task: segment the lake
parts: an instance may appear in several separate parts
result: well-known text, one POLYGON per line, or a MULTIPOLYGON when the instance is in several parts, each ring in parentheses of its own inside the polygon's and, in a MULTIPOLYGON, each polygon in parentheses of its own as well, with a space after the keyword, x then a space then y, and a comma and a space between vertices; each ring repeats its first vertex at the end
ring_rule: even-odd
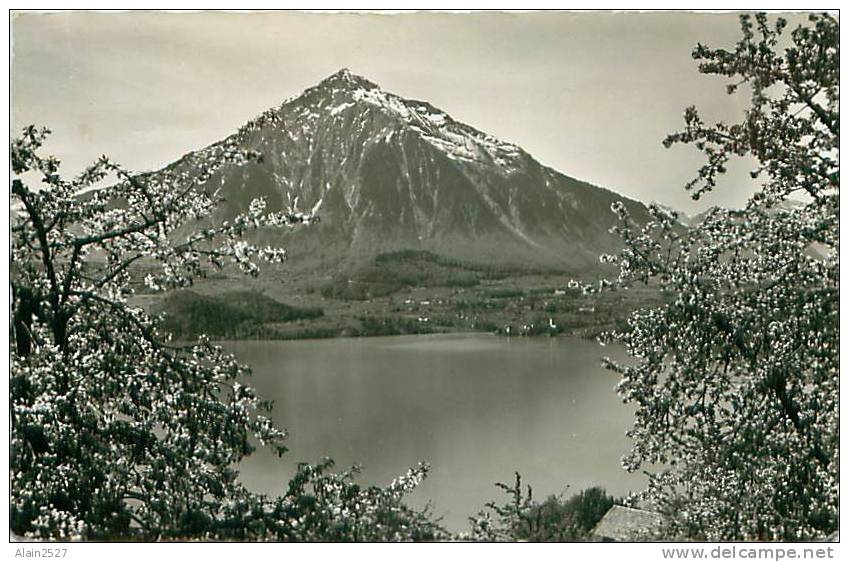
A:
POLYGON ((359 462, 364 468, 360 483, 385 485, 421 460, 432 464, 431 476, 410 498, 411 505, 422 506, 429 502, 448 528, 454 531, 468 530, 467 517, 478 512, 487 501, 507 499, 492 483, 499 481, 513 484, 514 472, 518 470, 540 500, 569 486, 567 495, 593 485, 604 485, 611 494, 623 495, 642 488, 644 477, 625 473, 618 460, 630 449, 625 433, 632 421, 632 409, 622 404, 614 390, 619 377, 600 366, 601 356, 624 357, 624 351, 578 338, 506 338, 483 334, 447 334, 296 341, 226 341, 223 346, 254 369, 250 382, 262 398, 275 400, 273 420, 289 431, 288 453, 281 459, 261 449, 241 464, 242 479, 253 491, 281 494, 298 461, 317 462, 322 455, 334 458, 340 470, 359 462))

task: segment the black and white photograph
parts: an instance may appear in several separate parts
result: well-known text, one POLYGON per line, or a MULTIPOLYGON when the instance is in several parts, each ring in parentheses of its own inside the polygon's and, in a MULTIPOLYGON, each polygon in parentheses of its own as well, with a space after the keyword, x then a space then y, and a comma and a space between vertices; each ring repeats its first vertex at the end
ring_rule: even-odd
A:
POLYGON ((834 559, 839 545, 839 379, 839 13, 835 8, 795 10, 127 10, 10 10, 8 448, 10 557, 73 557, 76 546, 136 543, 334 543, 560 543, 556 556, 601 554, 614 543, 651 543, 648 560, 692 558, 834 559))

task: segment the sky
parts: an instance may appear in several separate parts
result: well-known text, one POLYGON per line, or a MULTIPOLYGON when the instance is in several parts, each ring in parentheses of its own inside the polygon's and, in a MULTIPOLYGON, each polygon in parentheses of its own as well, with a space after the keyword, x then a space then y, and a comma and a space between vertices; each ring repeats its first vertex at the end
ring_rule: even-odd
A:
MULTIPOLYGON (((103 153, 133 170, 155 169, 226 136, 253 117, 344 67, 403 97, 426 100, 461 121, 525 149, 539 161, 566 174, 647 202, 656 201, 693 214, 711 205, 742 206, 752 190, 748 161, 735 164, 714 194, 695 203, 682 187, 693 176, 703 159, 693 146, 662 147, 663 137, 682 127, 684 108, 695 104, 708 120, 739 120, 747 103, 744 95, 727 96, 723 78, 700 75, 690 53, 697 42, 731 49, 739 36, 738 14, 667 12, 408 13, 398 14, 271 12, 123 13, 15 13, 12 25, 12 133, 31 123, 53 130, 45 149, 61 159, 67 173, 74 173, 103 153)), ((803 18, 790 15, 791 24, 803 18)))

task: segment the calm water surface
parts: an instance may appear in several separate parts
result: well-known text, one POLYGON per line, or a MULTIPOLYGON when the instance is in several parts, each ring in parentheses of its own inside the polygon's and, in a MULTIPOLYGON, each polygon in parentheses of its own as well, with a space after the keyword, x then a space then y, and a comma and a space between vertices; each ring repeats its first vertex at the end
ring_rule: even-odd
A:
POLYGON ((487 501, 507 497, 492 485, 497 481, 512 483, 514 471, 519 471, 540 499, 569 487, 569 493, 597 484, 618 495, 641 488, 644 478, 623 472, 619 460, 630 446, 624 434, 631 422, 632 410, 621 403, 615 392, 616 375, 602 369, 601 356, 623 357, 622 350, 572 338, 511 339, 479 334, 454 334, 296 341, 225 342, 225 347, 253 368, 251 382, 262 398, 275 400, 273 419, 289 431, 289 452, 281 459, 259 450, 242 464, 242 480, 257 492, 281 494, 298 461, 317 462, 322 455, 334 458, 339 469, 358 463, 363 465, 362 484, 386 484, 422 459, 432 464, 432 473, 409 502, 420 507, 429 501, 446 526, 455 531, 468 530, 467 517, 478 512, 487 501))

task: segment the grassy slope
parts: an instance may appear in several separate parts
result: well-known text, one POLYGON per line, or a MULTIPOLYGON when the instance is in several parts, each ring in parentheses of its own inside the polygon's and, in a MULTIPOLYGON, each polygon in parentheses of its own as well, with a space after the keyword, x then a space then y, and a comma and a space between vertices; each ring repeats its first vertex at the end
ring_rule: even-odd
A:
POLYGON ((274 331, 267 326, 276 322, 290 322, 296 320, 320 318, 324 313, 321 309, 289 306, 255 291, 229 291, 217 296, 203 295, 190 290, 181 290, 170 293, 153 307, 155 312, 164 314, 164 327, 179 339, 188 339, 195 338, 202 333, 214 337, 238 339, 243 338, 274 338, 274 331))
POLYGON ((234 275, 217 275, 201 282, 191 291, 182 291, 156 298, 150 306, 155 312, 166 312, 166 326, 181 338, 192 338, 203 332, 215 337, 237 339, 289 339, 466 331, 509 333, 513 335, 574 335, 588 337, 621 325, 627 313, 637 307, 660 302, 658 293, 650 289, 586 296, 566 287, 574 276, 569 273, 463 262, 422 251, 404 251, 381 254, 344 271, 339 268, 300 270, 290 265, 267 272, 256 280, 234 275))

